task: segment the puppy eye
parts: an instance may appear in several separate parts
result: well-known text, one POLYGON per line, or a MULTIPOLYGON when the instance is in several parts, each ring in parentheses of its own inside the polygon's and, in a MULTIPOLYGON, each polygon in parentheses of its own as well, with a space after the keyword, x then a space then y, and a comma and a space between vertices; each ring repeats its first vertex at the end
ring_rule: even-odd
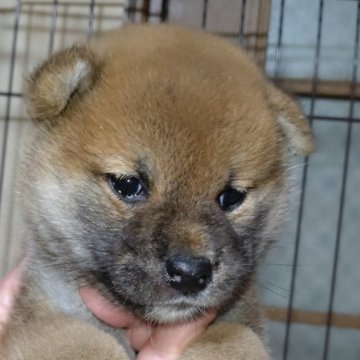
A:
POLYGON ((143 199, 146 194, 146 191, 141 181, 137 177, 133 176, 123 176, 119 177, 113 174, 107 175, 109 185, 116 194, 123 200, 129 202, 133 202, 138 201, 143 199))
POLYGON ((231 211, 242 204, 244 201, 247 195, 245 191, 241 191, 233 188, 227 188, 217 197, 217 201, 221 209, 225 211, 231 211))

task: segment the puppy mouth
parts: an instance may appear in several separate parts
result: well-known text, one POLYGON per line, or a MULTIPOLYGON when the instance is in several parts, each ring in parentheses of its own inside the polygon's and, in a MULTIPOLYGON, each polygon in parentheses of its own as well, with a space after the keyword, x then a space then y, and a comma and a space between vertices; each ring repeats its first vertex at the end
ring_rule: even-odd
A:
POLYGON ((208 305, 207 301, 196 299, 196 296, 185 296, 181 294, 175 297, 173 293, 169 299, 166 295, 164 298, 147 298, 143 296, 141 302, 137 296, 135 298, 128 293, 121 291, 125 289, 118 288, 111 279, 111 275, 107 271, 96 272, 97 287, 102 295, 112 303, 123 306, 137 317, 146 321, 158 323, 180 323, 186 321, 193 320, 215 306, 208 305))
POLYGON ((154 321, 160 323, 177 323, 184 322, 195 319, 201 315, 208 310, 207 308, 184 304, 176 304, 172 305, 168 304, 169 305, 157 305, 147 306, 145 312, 146 310, 145 320, 150 321, 154 321))
POLYGON ((183 302, 172 301, 151 303, 147 304, 134 302, 128 299, 126 301, 121 295, 112 293, 112 298, 118 303, 124 306, 137 317, 149 322, 166 324, 171 323, 179 323, 194 319, 198 317, 208 310, 208 308, 204 306, 200 306, 183 302))
POLYGON ((140 303, 133 301, 128 298, 125 300, 123 296, 115 291, 110 291, 110 296, 114 302, 126 307, 128 311, 129 311, 139 318, 149 322, 156 323, 169 324, 180 323, 195 319, 210 309, 210 307, 195 304, 182 301, 163 301, 148 303, 140 303))

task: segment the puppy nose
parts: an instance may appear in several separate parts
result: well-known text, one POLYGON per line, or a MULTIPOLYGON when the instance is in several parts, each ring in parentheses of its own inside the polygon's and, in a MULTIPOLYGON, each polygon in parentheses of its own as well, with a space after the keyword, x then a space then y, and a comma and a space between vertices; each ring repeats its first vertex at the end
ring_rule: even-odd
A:
POLYGON ((210 260, 206 257, 191 257, 178 255, 174 255, 166 260, 165 266, 170 286, 185 295, 193 295, 206 288, 206 287, 211 280, 212 274, 212 266, 210 260))

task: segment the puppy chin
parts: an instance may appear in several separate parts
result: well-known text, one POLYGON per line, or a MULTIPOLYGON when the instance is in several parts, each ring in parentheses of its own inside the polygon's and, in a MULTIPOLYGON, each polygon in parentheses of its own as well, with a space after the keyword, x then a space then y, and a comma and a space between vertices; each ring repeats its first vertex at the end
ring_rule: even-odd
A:
POLYGON ((169 305, 165 306, 152 306, 151 309, 147 309, 145 317, 148 321, 159 323, 167 324, 172 323, 172 324, 185 322, 193 319, 197 317, 203 313, 205 309, 203 309, 193 306, 169 305))

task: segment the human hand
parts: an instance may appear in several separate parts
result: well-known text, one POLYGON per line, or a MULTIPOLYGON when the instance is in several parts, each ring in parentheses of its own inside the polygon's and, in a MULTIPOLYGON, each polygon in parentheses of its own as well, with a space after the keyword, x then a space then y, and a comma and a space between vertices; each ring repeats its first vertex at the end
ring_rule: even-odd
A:
POLYGON ((144 322, 137 319, 125 310, 121 310, 108 302, 93 288, 84 287, 80 289, 80 294, 84 303, 94 315, 106 323, 114 327, 123 328, 127 328, 127 335, 132 347, 139 352, 137 356, 137 360, 177 360, 188 344, 205 331, 210 322, 215 318, 216 312, 212 311, 204 314, 197 319, 193 321, 185 323, 172 325, 162 325, 152 326, 144 322))
POLYGON ((0 338, 6 324, 9 320, 14 304, 16 296, 19 290, 21 278, 22 273, 24 265, 24 260, 15 268, 4 277, 5 278, 0 279, 0 338))
MULTIPOLYGON (((95 289, 84 287, 80 289, 80 294, 84 303, 94 315, 106 323, 114 327, 123 328, 127 328, 127 335, 132 346, 138 353, 137 360, 177 360, 187 345, 204 331, 208 325, 215 317, 215 311, 210 312, 203 315, 194 321, 175 325, 161 325, 154 327, 140 321, 128 312, 124 310, 120 310, 106 301, 95 289)), ((9 320, 20 285, 22 271, 25 263, 22 263, 0 280, 0 338, 5 325, 9 320)))

